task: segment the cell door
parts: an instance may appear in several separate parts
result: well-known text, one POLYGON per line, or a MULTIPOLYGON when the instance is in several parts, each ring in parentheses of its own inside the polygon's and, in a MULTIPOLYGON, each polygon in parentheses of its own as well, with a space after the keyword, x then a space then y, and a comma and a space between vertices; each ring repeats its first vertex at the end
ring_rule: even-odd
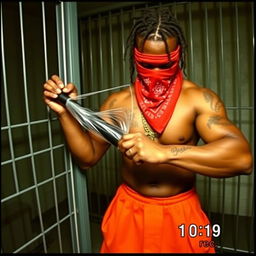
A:
POLYGON ((1 138, 1 219, 2 253, 57 253, 90 252, 90 236, 88 224, 88 217, 86 183, 85 177, 82 173, 74 164, 65 144, 57 116, 47 108, 42 99, 43 83, 53 74, 59 74, 65 83, 72 80, 80 89, 79 72, 76 3, 36 2, 1 2, 1 56, 2 60, 1 81, 1 138))

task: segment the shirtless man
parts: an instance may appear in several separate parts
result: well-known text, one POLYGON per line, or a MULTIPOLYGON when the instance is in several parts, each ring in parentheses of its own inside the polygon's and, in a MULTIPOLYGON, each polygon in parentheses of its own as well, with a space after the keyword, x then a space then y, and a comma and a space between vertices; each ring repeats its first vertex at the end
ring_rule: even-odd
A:
MULTIPOLYGON (((199 240, 211 240, 210 236, 204 233, 202 237, 191 237, 187 234, 181 234, 180 225, 185 224, 188 230, 190 224, 201 226, 209 225, 209 221, 203 212, 195 188, 195 178, 197 173, 205 176, 219 178, 230 177, 243 174, 250 174, 252 170, 252 157, 249 144, 239 129, 228 119, 224 104, 218 96, 211 90, 184 79, 181 72, 180 63, 184 64, 184 56, 185 42, 182 31, 173 16, 167 10, 146 10, 142 16, 134 25, 130 35, 129 40, 138 75, 132 86, 132 96, 129 89, 114 93, 102 104, 101 110, 123 107, 130 110, 132 97, 135 104, 133 114, 133 120, 129 133, 123 136, 117 145, 123 156, 122 177, 123 181, 109 207, 103 219, 102 228, 104 239, 101 252, 213 252, 215 248, 199 246, 199 240), (174 72, 169 82, 162 87, 152 96, 157 84, 155 79, 161 79, 157 72, 174 72), (159 103, 158 110, 166 103, 165 112, 167 117, 158 111, 152 111, 150 100, 159 103), (153 87, 147 87, 143 71, 147 73, 153 87), (167 59, 164 63, 155 59, 160 56, 167 59), (201 146, 197 146, 200 137, 206 143, 201 146), (176 82, 176 89, 169 90, 176 82), (171 100, 166 99, 172 93, 171 100), (155 112, 159 115, 152 118, 155 112)), ((65 108, 54 100, 61 91, 68 93, 70 97, 74 97, 78 92, 72 82, 64 86, 59 76, 53 75, 44 85, 44 99, 46 104, 57 113, 71 152, 81 168, 86 169, 96 164, 101 158, 110 146, 106 141, 89 132, 85 132, 78 123, 65 108)))

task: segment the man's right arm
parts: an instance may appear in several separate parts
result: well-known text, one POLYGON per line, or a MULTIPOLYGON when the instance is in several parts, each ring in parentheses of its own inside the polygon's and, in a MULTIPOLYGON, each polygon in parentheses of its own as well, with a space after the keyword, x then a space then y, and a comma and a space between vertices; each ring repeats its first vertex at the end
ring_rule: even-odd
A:
POLYGON ((44 87, 44 101, 57 115, 63 130, 64 134, 66 140, 70 151, 80 167, 83 169, 87 169, 97 163, 106 151, 110 145, 105 141, 92 133, 84 130, 78 122, 70 113, 67 109, 55 100, 62 91, 68 94, 71 98, 77 96, 77 91, 75 86, 71 83, 68 83, 65 87, 59 76, 53 75, 49 80, 45 82, 44 87))
POLYGON ((110 144, 99 138, 93 134, 89 132, 84 130, 81 126, 69 112, 66 112, 59 116, 59 120, 61 124, 65 137, 67 143, 70 151, 81 169, 86 169, 91 167, 99 161, 108 148, 110 144))

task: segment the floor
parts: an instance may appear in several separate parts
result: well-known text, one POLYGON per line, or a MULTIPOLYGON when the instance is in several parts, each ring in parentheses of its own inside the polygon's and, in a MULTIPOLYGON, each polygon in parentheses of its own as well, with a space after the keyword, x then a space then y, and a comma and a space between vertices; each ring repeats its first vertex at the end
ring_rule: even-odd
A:
POLYGON ((92 249, 92 253, 98 253, 100 249, 102 241, 102 237, 101 233, 100 224, 95 222, 91 222, 91 233, 92 249))

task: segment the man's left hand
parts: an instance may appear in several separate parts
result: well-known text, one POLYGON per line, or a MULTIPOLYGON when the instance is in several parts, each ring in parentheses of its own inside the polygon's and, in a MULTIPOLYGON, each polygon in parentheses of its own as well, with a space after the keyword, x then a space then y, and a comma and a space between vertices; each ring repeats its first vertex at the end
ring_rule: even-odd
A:
POLYGON ((145 135, 139 132, 137 133, 132 133, 124 135, 123 136, 119 141, 118 143, 118 147, 121 152, 127 157, 132 160, 138 165, 144 162, 151 163, 160 164, 158 163, 163 163, 164 160, 163 145, 160 144, 150 139, 145 135))

